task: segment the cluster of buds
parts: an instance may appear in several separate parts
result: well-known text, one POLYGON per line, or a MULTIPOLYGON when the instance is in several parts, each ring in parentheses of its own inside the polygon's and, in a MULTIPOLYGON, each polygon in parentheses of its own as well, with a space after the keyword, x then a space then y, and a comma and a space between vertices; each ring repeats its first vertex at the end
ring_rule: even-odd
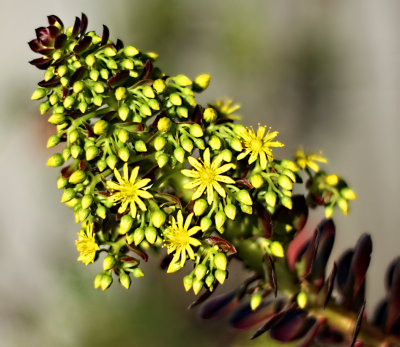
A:
MULTIPOLYGON (((87 18, 83 13, 81 18, 76 18, 74 26, 65 29, 59 17, 48 16, 49 26, 36 29, 37 38, 28 43, 32 50, 43 56, 30 62, 44 72, 44 78, 32 95, 32 100, 41 100, 40 113, 48 115, 48 121, 56 126, 56 133, 50 136, 47 146, 61 149, 47 160, 47 166, 62 167, 56 186, 62 191, 61 201, 73 209, 76 222, 82 225, 76 244, 80 260, 87 266, 102 257, 103 268, 94 281, 95 288, 108 289, 116 276, 123 287, 129 288, 133 279, 144 276, 139 261, 147 261, 152 252, 166 247, 166 255, 162 264, 168 273, 184 270, 186 264, 192 268, 183 280, 184 288, 197 294, 203 289, 207 296, 227 278, 230 259, 237 258, 254 273, 225 303, 250 297, 250 313, 265 308, 277 315, 293 311, 293 302, 275 301, 271 305, 264 300, 279 289, 297 298, 296 310, 306 309, 309 296, 324 288, 324 273, 312 260, 319 256, 324 267, 330 243, 329 232, 321 232, 323 241, 328 245, 322 255, 315 249, 319 237, 306 238, 297 252, 298 237, 302 234, 309 209, 324 205, 327 218, 331 218, 336 205, 347 215, 349 201, 356 197, 343 178, 322 172, 314 161, 327 162, 323 157, 298 151, 293 159, 275 159, 272 147, 283 147, 282 143, 275 139, 279 133, 261 125, 255 130, 236 123, 238 106, 229 101, 218 101, 203 107, 196 102, 195 94, 206 89, 210 81, 209 74, 202 74, 192 80, 183 74, 169 76, 153 65, 158 55, 143 52, 132 46, 124 46, 121 40, 110 42, 108 28, 104 26, 102 36, 87 31, 87 18), (302 184, 304 173, 308 175, 307 185, 308 197, 292 195, 294 184, 302 184)), ((244 320, 237 315, 234 325, 240 326, 244 320)))

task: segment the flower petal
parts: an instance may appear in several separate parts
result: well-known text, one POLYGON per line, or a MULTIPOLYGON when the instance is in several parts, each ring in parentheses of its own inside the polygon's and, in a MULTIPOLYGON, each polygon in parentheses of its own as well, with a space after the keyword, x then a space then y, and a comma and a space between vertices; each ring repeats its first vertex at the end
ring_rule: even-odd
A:
POLYGON ((193 216, 193 212, 191 213, 190 213, 186 219, 184 226, 184 229, 187 230, 189 229, 193 216))
POLYGON ((209 148, 206 148, 203 154, 204 162, 204 166, 210 167, 211 164, 210 159, 210 152, 209 148))
POLYGON ((203 195, 204 191, 206 188, 206 184, 201 183, 197 190, 196 191, 192 196, 192 200, 196 200, 197 199, 203 195))
POLYGON ((211 205, 213 201, 214 198, 214 194, 213 187, 211 183, 208 183, 207 186, 207 201, 209 205, 211 205))
POLYGON ((182 212, 180 209, 177 214, 177 218, 178 226, 181 230, 183 227, 183 222, 184 224, 182 212))
POLYGON ((235 168, 235 165, 232 163, 228 163, 230 164, 226 164, 222 166, 215 170, 216 175, 217 174, 220 174, 230 170, 230 169, 235 168))
POLYGON ((137 196, 138 196, 145 199, 149 199, 153 198, 153 196, 150 192, 143 190, 138 190, 137 192, 137 196))
POLYGON ((188 157, 188 160, 191 165, 197 170, 198 170, 198 171, 202 169, 202 166, 198 160, 193 157, 188 157))
POLYGON ((181 170, 181 172, 184 176, 191 177, 195 178, 199 176, 198 172, 194 170, 190 170, 184 169, 185 170, 181 170))
POLYGON ((226 197, 226 193, 224 189, 222 187, 218 182, 214 182, 213 185, 214 189, 218 192, 218 194, 224 198, 226 197))
POLYGON ((228 184, 235 184, 235 181, 231 178, 227 176, 222 175, 218 175, 215 177, 215 181, 217 181, 228 184))
POLYGON ((139 170, 139 166, 138 166, 133 169, 132 169, 130 178, 129 180, 131 184, 135 183, 135 181, 138 175, 139 170))

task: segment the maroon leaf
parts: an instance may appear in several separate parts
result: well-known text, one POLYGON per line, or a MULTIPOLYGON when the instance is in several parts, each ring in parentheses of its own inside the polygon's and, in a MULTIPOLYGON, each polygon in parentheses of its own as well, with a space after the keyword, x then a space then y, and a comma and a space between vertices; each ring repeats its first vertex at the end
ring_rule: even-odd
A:
POLYGON ((389 295, 388 306, 388 312, 387 316, 386 331, 390 331, 397 320, 400 316, 400 258, 398 258, 397 264, 393 269, 391 284, 389 295))
POLYGON ((360 330, 364 312, 365 308, 365 300, 359 312, 355 327, 352 337, 351 344, 350 342, 350 347, 353 347, 355 344, 358 335, 360 330))
POLYGON ((385 286, 387 291, 389 292, 391 288, 392 284, 393 276, 395 268, 400 262, 400 257, 396 257, 389 265, 386 273, 385 280, 385 286))
POLYGON ((78 45, 75 46, 73 50, 76 54, 79 54, 87 50, 91 44, 92 40, 92 37, 88 36, 83 36, 79 41, 78 45))
POLYGON ((55 40, 54 47, 55 49, 59 49, 63 48, 63 47, 67 40, 67 36, 65 34, 61 34, 57 36, 55 40))
POLYGON ((191 309, 204 302, 214 293, 216 288, 218 285, 219 284, 214 282, 214 291, 211 291, 207 290, 194 301, 189 305, 188 309, 191 309))
POLYGON ((111 89, 125 82, 129 77, 129 70, 121 70, 111 77, 107 82, 107 83, 111 89))
POLYGON ((319 245, 320 235, 320 230, 317 228, 314 233, 310 245, 305 252, 303 258, 305 259, 306 265, 303 277, 306 278, 310 275, 312 270, 317 253, 319 245))
POLYGON ((81 15, 80 28, 79 30, 82 36, 85 34, 87 28, 88 22, 87 16, 83 13, 81 15))
POLYGON ((264 256, 268 278, 270 285, 273 290, 275 298, 276 296, 277 298, 277 282, 275 270, 274 263, 271 257, 268 253, 265 253, 264 256))
POLYGON ((222 249, 222 251, 228 255, 231 255, 237 253, 235 246, 228 241, 222 238, 214 236, 211 236, 207 238, 204 240, 215 246, 216 245, 222 249))
POLYGON ((259 218, 261 222, 262 226, 262 236, 268 239, 272 238, 273 231, 272 222, 272 218, 270 214, 264 207, 261 203, 257 202, 254 205, 255 209, 255 213, 259 218))
POLYGON ((335 281, 335 279, 337 271, 337 266, 334 262, 332 271, 328 278, 326 282, 326 293, 323 305, 324 309, 327 306, 331 297, 335 281))
POLYGON ((248 180, 244 178, 241 178, 236 180, 236 184, 241 185, 251 190, 252 189, 254 188, 248 180))
POLYGON ((52 58, 39 58, 29 61, 30 64, 33 65, 42 70, 46 70, 50 65, 52 60, 52 58))
POLYGON ((68 179, 72 174, 75 170, 71 165, 69 166, 64 167, 61 171, 61 176, 66 179, 68 179))
POLYGON ((119 39, 118 38, 115 46, 115 47, 117 50, 117 51, 121 50, 124 46, 123 42, 119 39))
POLYGON ((202 308, 200 312, 200 317, 204 319, 210 319, 220 317, 226 314, 235 308, 239 302, 237 294, 237 290, 227 293, 221 295, 213 299, 208 301, 202 308))
POLYGON ((269 317, 264 325, 255 332, 251 337, 251 339, 255 339, 256 338, 270 329, 278 323, 284 317, 287 312, 288 311, 280 311, 269 317))
POLYGON ((105 25, 103 25, 103 31, 102 35, 101 46, 105 45, 106 44, 107 44, 109 37, 109 30, 107 26, 105 25))
POLYGON ((38 83, 39 86, 44 87, 50 87, 58 85, 61 78, 62 77, 56 76, 53 77, 53 78, 48 81, 44 81, 44 80, 38 83))
POLYGON ((70 86, 72 87, 75 82, 82 80, 84 76, 87 71, 88 70, 84 67, 82 66, 78 68, 72 75, 69 82, 70 86))
POLYGON ((60 18, 55 15, 50 15, 46 18, 48 18, 48 21, 51 26, 56 26, 57 24, 62 28, 59 30, 63 31, 64 27, 63 23, 60 19, 60 18))
POLYGON ((37 38, 45 47, 51 47, 54 41, 54 38, 52 38, 49 27, 40 27, 36 29, 35 30, 37 38))
POLYGON ((69 94, 69 90, 67 88, 63 87, 62 92, 62 101, 66 100, 65 99, 69 94))
POLYGON ((192 120, 196 123, 197 123, 202 126, 203 124, 203 109, 200 105, 196 105, 192 116, 192 120))
POLYGON ((345 251, 340 258, 337 263, 337 270, 336 279, 335 283, 337 288, 342 295, 343 296, 347 295, 346 290, 347 284, 350 273, 350 267, 352 258, 354 253, 353 250, 349 249, 350 250, 345 251))
POLYGON ((304 336, 311 328, 315 323, 315 318, 307 318, 307 312, 300 310, 292 310, 287 312, 280 322, 271 329, 270 334, 271 337, 281 342, 290 342, 298 339, 304 336))
POLYGON ((36 53, 40 53, 39 50, 43 49, 43 47, 40 41, 36 39, 29 41, 28 44, 31 50, 36 53))
POLYGON ((315 339, 322 326, 326 323, 326 321, 323 317, 322 319, 318 319, 315 323, 306 334, 304 338, 297 346, 298 347, 307 347, 311 346, 315 339))
POLYGON ((78 17, 75 17, 75 21, 72 32, 71 36, 74 37, 76 37, 79 33, 81 21, 80 20, 78 17))
POLYGON ((149 60, 147 60, 144 66, 144 74, 143 79, 146 80, 150 78, 152 74, 153 70, 153 65, 151 61, 149 60))
POLYGON ((364 282, 367 270, 369 266, 372 249, 372 243, 370 235, 364 233, 359 239, 354 250, 354 254, 352 259, 351 268, 354 275, 355 282, 354 283, 354 293, 357 293, 361 286, 364 282))
POLYGON ((276 221, 279 223, 292 225, 297 231, 302 230, 307 221, 308 215, 308 208, 304 196, 300 195, 294 195, 292 199, 293 206, 291 210, 288 209, 282 205, 278 206, 275 212, 272 217, 274 221, 276 221))
POLYGON ((372 324, 382 329, 384 329, 386 324, 387 311, 388 307, 388 300, 384 298, 377 306, 374 313, 372 321, 372 324))
POLYGON ((123 262, 127 262, 137 264, 139 264, 139 260, 131 256, 125 256, 121 258, 122 263, 123 262))
POLYGON ((312 241, 314 234, 308 230, 302 230, 294 238, 289 245, 287 252, 287 261, 290 269, 293 271, 295 270, 295 265, 301 258, 310 245, 312 241))
POLYGON ((137 254, 146 262, 148 261, 148 256, 145 252, 134 246, 127 243, 126 242, 126 247, 127 245, 128 249, 136 253, 137 254))

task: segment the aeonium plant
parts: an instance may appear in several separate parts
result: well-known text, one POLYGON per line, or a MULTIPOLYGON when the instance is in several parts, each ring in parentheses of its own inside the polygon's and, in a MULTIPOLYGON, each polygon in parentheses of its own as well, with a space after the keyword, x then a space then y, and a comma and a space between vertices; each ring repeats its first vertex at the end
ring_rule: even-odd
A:
POLYGON ((56 15, 48 16, 49 26, 36 29, 37 38, 29 42, 30 49, 42 56, 29 62, 44 72, 44 78, 32 95, 32 100, 41 100, 40 113, 48 116, 48 121, 56 126, 56 133, 49 137, 47 147, 59 147, 60 151, 48 159, 47 166, 62 168, 56 185, 62 191, 61 202, 73 209, 76 222, 82 224, 76 242, 80 262, 88 265, 102 258, 102 268, 94 280, 94 287, 106 290, 116 278, 128 290, 132 281, 144 275, 139 263, 149 259, 154 251, 166 253, 161 267, 169 273, 183 271, 183 289, 202 295, 190 306, 202 305, 201 316, 208 319, 231 313, 231 325, 239 329, 258 327, 253 334, 254 338, 268 331, 272 338, 284 342, 297 340, 302 347, 316 342, 371 346, 400 346, 400 257, 389 266, 386 279, 387 295, 379 306, 373 319, 367 321, 365 297, 365 280, 373 245, 369 234, 362 235, 355 247, 348 250, 327 270, 327 266, 335 236, 335 226, 332 218, 336 208, 348 215, 349 203, 357 197, 345 180, 338 175, 320 170, 319 165, 327 162, 322 155, 298 150, 293 158, 277 158, 274 150, 284 146, 275 130, 263 125, 253 129, 236 122, 238 106, 229 100, 214 102, 201 107, 194 96, 207 88, 211 76, 203 73, 192 80, 183 74, 170 76, 154 65, 157 54, 143 52, 133 46, 124 46, 121 40, 110 42, 108 29, 105 25, 101 36, 87 29, 87 17, 83 14, 67 29, 56 15), (234 257, 248 270, 249 276, 236 290, 218 297, 210 297, 218 285, 222 285, 228 276, 229 264, 234 257), (324 207, 326 217, 312 233, 304 228, 310 209, 324 207), (293 187, 304 185, 305 195, 293 195, 293 187))

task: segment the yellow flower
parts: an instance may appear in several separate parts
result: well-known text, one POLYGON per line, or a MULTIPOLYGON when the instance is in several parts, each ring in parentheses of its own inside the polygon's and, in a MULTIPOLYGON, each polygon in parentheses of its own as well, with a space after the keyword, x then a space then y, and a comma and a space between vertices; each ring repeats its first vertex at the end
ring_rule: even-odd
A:
POLYGON ((308 155, 305 154, 303 148, 300 148, 296 151, 295 155, 295 159, 296 163, 300 168, 304 170, 308 167, 314 171, 317 172, 319 171, 319 165, 315 162, 327 163, 327 159, 322 156, 315 153, 312 153, 308 155))
POLYGON ((185 184, 183 188, 190 189, 198 187, 191 199, 195 200, 202 196, 205 190, 207 189, 207 200, 208 204, 212 204, 214 197, 214 188, 221 197, 226 197, 226 193, 223 187, 218 182, 229 184, 235 184, 235 181, 231 177, 220 175, 235 167, 235 165, 231 163, 220 166, 222 161, 222 156, 219 156, 211 162, 210 157, 210 152, 209 148, 206 148, 203 154, 203 161, 200 162, 192 157, 188 158, 189 163, 193 166, 195 170, 181 170, 182 174, 188 177, 196 178, 194 180, 185 184))
POLYGON ((89 223, 86 228, 86 230, 82 229, 80 231, 78 234, 78 240, 75 241, 77 249, 80 253, 78 260, 82 262, 87 266, 89 263, 93 263, 96 253, 100 249, 98 245, 95 240, 93 232, 93 223, 89 223))
POLYGON ((167 270, 168 273, 175 272, 184 266, 187 256, 193 260, 194 258, 194 253, 192 246, 196 247, 201 245, 201 242, 197 239, 190 236, 194 235, 201 229, 200 226, 195 226, 189 229, 193 215, 191 212, 184 223, 182 212, 180 209, 177 215, 177 220, 173 217, 171 218, 171 222, 164 232, 165 242, 164 246, 167 247, 167 253, 170 254, 175 252, 174 256, 167 270))
POLYGON ((140 198, 149 199, 153 197, 153 195, 147 191, 140 189, 147 185, 151 180, 148 178, 136 181, 139 170, 138 166, 131 170, 130 178, 128 174, 128 166, 126 162, 123 167, 123 178, 118 171, 119 170, 114 169, 114 174, 118 182, 117 183, 109 179, 106 183, 107 189, 111 192, 111 196, 108 198, 115 204, 113 205, 120 203, 121 205, 118 210, 118 213, 124 213, 129 205, 130 205, 130 213, 133 218, 136 218, 137 210, 136 203, 143 212, 147 210, 145 203, 140 198))
POLYGON ((257 133, 251 128, 244 128, 239 134, 243 142, 244 151, 238 157, 238 161, 244 158, 250 154, 248 162, 250 164, 256 161, 258 157, 259 157, 262 170, 265 170, 267 166, 267 162, 273 160, 272 149, 271 151, 270 147, 282 147, 285 145, 280 142, 276 141, 270 141, 278 135, 278 131, 270 132, 270 127, 268 130, 266 135, 264 135, 266 128, 265 126, 259 126, 257 133))

